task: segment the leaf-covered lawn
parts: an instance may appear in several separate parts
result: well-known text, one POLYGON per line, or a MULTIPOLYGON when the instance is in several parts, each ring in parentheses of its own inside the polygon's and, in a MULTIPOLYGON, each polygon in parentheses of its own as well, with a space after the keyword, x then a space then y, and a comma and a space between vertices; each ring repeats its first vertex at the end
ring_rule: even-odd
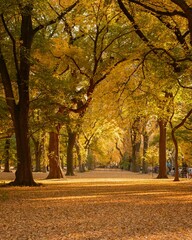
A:
POLYGON ((66 240, 98 240, 155 239, 153 240, 162 239, 176 239, 183 240, 192 239, 192 180, 183 180, 179 182, 175 182, 171 179, 164 180, 154 179, 133 179, 121 180, 113 178, 113 182, 108 178, 94 181, 94 178, 78 182, 73 180, 53 181, 43 181, 44 185, 40 187, 18 187, 0 188, 0 239, 5 240, 10 240, 14 239, 23 240, 57 240, 61 239, 66 240))

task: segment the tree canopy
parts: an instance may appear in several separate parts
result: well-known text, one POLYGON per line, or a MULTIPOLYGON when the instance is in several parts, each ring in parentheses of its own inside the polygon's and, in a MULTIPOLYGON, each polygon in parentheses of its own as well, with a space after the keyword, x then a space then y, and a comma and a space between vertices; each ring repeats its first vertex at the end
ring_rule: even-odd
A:
MULTIPOLYGON (((129 170, 138 171, 142 166, 146 172, 151 162, 151 155, 155 149, 159 149, 159 177, 167 177, 167 163, 171 162, 171 166, 180 166, 183 160, 191 165, 191 152, 185 150, 191 145, 191 103, 192 37, 191 2, 186 0, 147 1, 131 0, 106 1, 102 0, 90 1, 74 1, 56 0, 30 1, 21 0, 0 2, 0 87, 0 108, 1 124, 0 131, 2 140, 9 136, 15 139, 17 156, 16 177, 12 185, 35 185, 32 173, 32 166, 36 165, 36 169, 41 170, 50 167, 50 172, 57 167, 59 172, 67 163, 67 174, 72 175, 76 159, 78 159, 80 168, 90 160, 97 164, 111 165, 113 162, 117 165, 126 159, 126 165, 129 170), (178 156, 174 155, 168 159, 168 151, 177 152, 178 156)), ((50 177, 63 177, 55 169, 50 177)), ((4 150, 4 141, 0 144, 4 150)))

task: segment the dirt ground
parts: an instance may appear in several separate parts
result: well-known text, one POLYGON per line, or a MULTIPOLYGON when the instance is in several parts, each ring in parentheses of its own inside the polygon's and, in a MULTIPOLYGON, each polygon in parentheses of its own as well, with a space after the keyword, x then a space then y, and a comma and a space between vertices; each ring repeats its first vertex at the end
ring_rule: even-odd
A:
MULTIPOLYGON (((174 182, 172 178, 162 180, 156 179, 154 175, 146 174, 146 175, 117 170, 97 170, 84 173, 78 173, 73 177, 67 177, 61 180, 45 180, 46 173, 34 173, 34 177, 36 181, 44 184, 40 187, 16 187, 0 188, 0 240, 123 240, 140 239, 163 240, 167 239, 172 240, 192 240, 192 179, 183 179, 179 182, 174 182)), ((0 184, 15 178, 13 173, 0 173, 0 184)))

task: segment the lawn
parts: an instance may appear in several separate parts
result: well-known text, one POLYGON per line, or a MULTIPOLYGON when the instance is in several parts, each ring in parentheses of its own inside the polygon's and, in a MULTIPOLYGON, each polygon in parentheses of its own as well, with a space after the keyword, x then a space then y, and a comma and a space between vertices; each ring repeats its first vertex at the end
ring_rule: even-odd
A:
POLYGON ((192 180, 188 179, 183 179, 179 182, 175 182, 171 179, 161 180, 152 178, 150 175, 143 177, 142 174, 127 174, 127 172, 103 171, 96 171, 61 180, 36 180, 44 184, 40 187, 16 187, 0 188, 0 211, 1 215, 0 228, 0 239, 3 240, 61 240, 111 240, 144 239, 174 239, 185 240, 192 239, 192 180))

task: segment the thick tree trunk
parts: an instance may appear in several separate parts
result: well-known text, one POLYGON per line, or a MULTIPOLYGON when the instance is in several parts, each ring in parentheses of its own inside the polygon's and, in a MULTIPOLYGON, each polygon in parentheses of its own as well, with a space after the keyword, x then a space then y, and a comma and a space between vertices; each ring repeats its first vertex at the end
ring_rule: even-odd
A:
POLYGON ((10 172, 9 159, 10 161, 10 142, 11 144, 10 138, 7 138, 5 142, 4 153, 3 158, 4 156, 4 172, 10 172))
POLYGON ((132 147, 132 158, 131 167, 131 171, 136 172, 140 171, 139 170, 139 163, 138 165, 139 155, 141 142, 135 142, 132 147))
POLYGON ((70 130, 68 130, 68 139, 67 154, 67 169, 66 176, 72 176, 74 175, 73 164, 73 149, 75 144, 76 138, 77 133, 70 130))
POLYGON ((28 129, 29 129, 28 124, 28 110, 29 108, 26 103, 26 105, 25 106, 24 104, 20 105, 20 109, 18 106, 15 111, 14 122, 15 134, 16 138, 17 158, 17 169, 15 174, 16 178, 15 178, 14 182, 10 183, 11 185, 28 186, 32 186, 36 185, 36 184, 33 179, 32 170, 31 160, 30 147, 28 129))
POLYGON ((157 177, 158 178, 168 178, 167 173, 166 155, 166 131, 167 121, 165 121, 162 119, 161 118, 158 122, 160 130, 159 147, 159 173, 157 177))
POLYGON ((131 130, 131 136, 132 152, 132 156, 130 170, 134 172, 138 172, 140 169, 138 161, 140 156, 140 150, 141 140, 140 125, 141 119, 142 118, 138 117, 134 120, 131 130))
MULTIPOLYGON (((17 158, 18 159, 17 166, 16 177, 14 181, 9 184, 22 186, 23 185, 31 186, 36 185, 33 179, 32 173, 31 162, 30 147, 29 142, 28 127, 28 123, 29 115, 28 117, 29 107, 29 88, 30 60, 30 54, 33 36, 32 19, 31 19, 33 7, 31 4, 21 5, 20 12, 21 12, 20 43, 19 49, 20 53, 19 58, 17 55, 17 48, 16 44, 15 39, 12 38, 13 46, 13 55, 15 71, 11 70, 17 74, 14 80, 14 89, 16 83, 17 85, 18 100, 15 99, 13 87, 10 75, 2 52, 0 48, 0 71, 3 85, 5 93, 6 99, 7 104, 10 111, 14 126, 15 134, 16 138, 17 158)), ((10 38, 10 33, 7 27, 2 15, 2 20, 4 28, 10 38)))
POLYGON ((49 173, 47 177, 48 179, 63 178, 64 176, 63 172, 61 168, 61 165, 59 155, 59 134, 55 132, 50 132, 49 145, 49 152, 48 156, 49 160, 49 173))

